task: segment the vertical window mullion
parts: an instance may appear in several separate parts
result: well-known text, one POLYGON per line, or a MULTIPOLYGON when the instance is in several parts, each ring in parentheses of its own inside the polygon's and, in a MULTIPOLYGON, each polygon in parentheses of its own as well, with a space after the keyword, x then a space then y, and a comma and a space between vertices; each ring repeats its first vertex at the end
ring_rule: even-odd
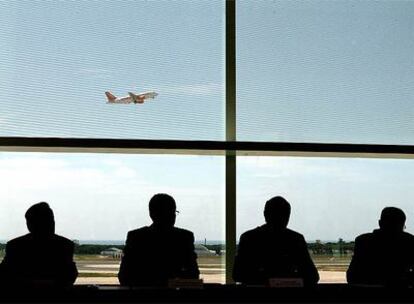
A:
MULTIPOLYGON (((236 34, 236 29, 235 8, 236 4, 234 0, 226 0, 226 22, 225 43, 226 49, 225 54, 226 64, 225 68, 226 78, 226 115, 226 141, 236 141, 236 34)), ((235 151, 226 150, 226 198, 225 202, 226 206, 226 241, 226 284, 233 283, 232 276, 234 258, 236 251, 236 155, 235 151)))

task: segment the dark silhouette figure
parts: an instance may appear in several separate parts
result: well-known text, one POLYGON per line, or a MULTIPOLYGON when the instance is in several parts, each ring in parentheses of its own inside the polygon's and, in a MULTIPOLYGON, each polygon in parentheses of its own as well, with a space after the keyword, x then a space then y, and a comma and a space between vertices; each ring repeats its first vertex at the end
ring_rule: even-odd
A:
POLYGON ((194 237, 192 232, 182 229, 174 227, 176 216, 176 204, 174 199, 170 196, 166 194, 156 194, 151 199, 149 203, 149 211, 153 224, 128 232, 125 249, 118 276, 121 285, 128 286, 166 286, 169 279, 180 278, 198 279, 199 273, 197 262, 196 263, 197 256, 194 250, 194 237))
POLYGON ((247 284, 267 284, 270 278, 302 278, 305 286, 316 284, 319 279, 318 273, 310 257, 304 237, 300 234, 287 228, 290 216, 290 205, 283 197, 277 196, 266 202, 264 213, 266 224, 246 232, 241 235, 234 266, 233 277, 236 282, 241 282, 247 284))
POLYGON ((347 283, 392 286, 403 286, 412 285, 413 281, 414 251, 414 236, 403 231, 404 229, 406 217, 404 213, 401 209, 393 207, 387 207, 382 210, 381 217, 379 221, 379 229, 375 229, 372 233, 363 234, 357 237, 355 241, 354 254, 347 272, 347 283))
POLYGON ((30 233, 12 240, 7 243, 5 256, 0 267, 1 271, 2 281, 10 284, 31 287, 67 287, 73 284, 78 274, 75 263, 73 262, 74 246, 73 242, 61 236, 55 234, 55 224, 53 211, 46 202, 41 202, 30 207, 25 214, 27 226, 30 233))

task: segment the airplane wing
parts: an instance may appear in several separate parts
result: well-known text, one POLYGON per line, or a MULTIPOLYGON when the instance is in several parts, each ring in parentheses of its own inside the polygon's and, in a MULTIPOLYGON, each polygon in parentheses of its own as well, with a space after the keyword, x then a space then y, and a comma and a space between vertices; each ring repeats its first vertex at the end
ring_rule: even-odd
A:
POLYGON ((159 94, 155 92, 150 91, 152 92, 143 92, 136 95, 141 96, 143 97, 141 98, 151 98, 153 99, 159 94))
POLYGON ((117 100, 110 102, 107 103, 120 104, 130 104, 132 101, 132 99, 120 99, 122 100, 117 100))
POLYGON ((107 103, 110 104, 129 104, 133 102, 133 99, 130 97, 121 97, 123 98, 118 98, 114 100, 108 100, 107 103))
POLYGON ((132 99, 134 103, 144 103, 145 96, 139 95, 137 95, 131 92, 128 92, 129 95, 132 99))

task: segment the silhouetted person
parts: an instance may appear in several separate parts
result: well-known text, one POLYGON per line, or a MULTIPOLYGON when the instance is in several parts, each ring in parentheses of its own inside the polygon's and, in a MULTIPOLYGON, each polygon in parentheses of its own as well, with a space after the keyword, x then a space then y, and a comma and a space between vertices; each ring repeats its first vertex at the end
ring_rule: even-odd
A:
POLYGON ((355 241, 354 254, 347 272, 347 282, 354 284, 364 284, 394 286, 406 286, 413 283, 414 249, 414 236, 404 231, 406 217, 404 213, 401 209, 393 207, 387 207, 382 210, 381 217, 379 221, 379 229, 375 229, 372 233, 363 234, 357 237, 355 241))
POLYGON ((74 246, 73 242, 61 236, 55 234, 55 228, 54 215, 52 210, 47 203, 41 202, 30 207, 25 214, 27 226, 30 233, 12 240, 7 243, 5 256, 0 267, 3 282, 13 285, 32 287, 67 287, 73 284, 78 274, 75 263, 73 262, 74 246))
POLYGON ((318 273, 310 257, 304 237, 300 234, 287 228, 290 216, 290 205, 283 197, 277 196, 267 201, 264 210, 265 224, 254 229, 246 232, 241 235, 234 266, 233 277, 236 282, 241 282, 247 284, 267 284, 270 278, 302 278, 305 286, 316 284, 319 279, 318 273))
POLYGON ((192 232, 182 229, 174 227, 176 216, 176 204, 174 199, 170 196, 166 194, 156 194, 151 199, 149 203, 149 210, 150 216, 153 222, 152 226, 147 226, 128 232, 126 243, 118 277, 121 285, 128 286, 167 286, 168 279, 179 278, 197 279, 199 276, 198 266, 196 261, 197 256, 194 250, 194 237, 192 232))

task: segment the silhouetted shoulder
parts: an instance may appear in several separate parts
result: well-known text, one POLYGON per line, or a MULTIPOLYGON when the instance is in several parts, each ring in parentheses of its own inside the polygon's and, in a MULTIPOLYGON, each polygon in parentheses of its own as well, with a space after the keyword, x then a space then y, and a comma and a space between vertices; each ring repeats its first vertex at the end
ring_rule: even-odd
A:
POLYGON ((13 258, 18 256, 22 257, 26 255, 33 248, 40 247, 47 251, 50 250, 56 254, 62 254, 61 257, 69 258, 73 255, 74 249, 74 243, 70 240, 64 237, 58 235, 54 235, 49 238, 43 239, 35 239, 32 234, 27 234, 11 240, 6 244, 6 253, 8 256, 13 258))
POLYGON ((305 239, 303 235, 297 232, 287 228, 285 232, 290 237, 293 239, 302 240, 304 241, 305 239))
POLYGON ((16 247, 27 242, 28 241, 32 238, 30 234, 26 234, 26 235, 21 236, 13 239, 7 242, 7 246, 10 247, 16 247))
POLYGON ((62 236, 58 235, 54 235, 53 238, 55 242, 65 248, 73 250, 74 246, 74 242, 62 236))
MULTIPOLYGON (((140 236, 141 235, 149 233, 152 231, 152 227, 150 226, 146 226, 139 228, 128 232, 128 237, 140 236)), ((172 226, 171 231, 178 234, 190 236, 194 234, 190 231, 185 229, 174 227, 173 228, 172 226)))
MULTIPOLYGON (((7 242, 9 243, 6 244, 9 244, 13 246, 16 245, 30 241, 34 240, 34 239, 33 235, 29 233, 29 234, 24 235, 13 239, 7 242)), ((54 234, 56 235, 51 236, 51 238, 49 238, 55 242, 56 242, 60 243, 64 245, 74 245, 73 241, 70 240, 62 236, 58 235, 54 234)))
POLYGON ((365 242, 373 239, 374 237, 374 233, 366 233, 362 234, 356 237, 355 242, 365 242))
POLYGON ((409 243, 410 247, 410 249, 413 255, 414 255, 414 235, 410 234, 407 233, 406 239, 407 237, 407 243, 409 243))
MULTIPOLYGON (((128 232, 127 239, 127 243, 133 243, 138 240, 142 240, 154 237, 158 238, 161 235, 165 235, 164 232, 162 233, 158 230, 150 226, 146 226, 128 232)), ((187 241, 194 241, 194 236, 192 232, 188 230, 176 227, 172 227, 170 231, 167 235, 171 235, 175 239, 179 239, 187 241)), ((148 241, 154 241, 153 239, 148 241)))
POLYGON ((249 230, 241 234, 241 236, 246 237, 244 238, 248 238, 254 236, 258 234, 260 234, 261 229, 260 228, 262 227, 256 227, 256 228, 249 230))
POLYGON ((402 237, 406 240, 410 242, 413 242, 414 244, 414 235, 411 234, 406 232, 403 232, 402 235, 402 237))
POLYGON ((264 234, 265 233, 265 229, 263 229, 263 226, 259 226, 255 228, 247 231, 241 234, 240 239, 240 241, 245 240, 255 239, 260 236, 264 234))
MULTIPOLYGON (((240 239, 246 240, 255 239, 259 238, 265 235, 270 234, 277 233, 270 230, 265 226, 267 225, 263 225, 255 228, 251 230, 249 230, 242 234, 240 239)), ((282 234, 289 238, 293 240, 301 241, 303 240, 304 242, 304 236, 301 234, 297 232, 287 228, 280 233, 282 234)))
POLYGON ((194 239, 194 237, 193 232, 190 231, 185 229, 174 227, 173 230, 174 228, 174 233, 178 234, 179 235, 184 238, 189 239, 194 239))
POLYGON ((354 256, 358 255, 362 252, 363 254, 367 249, 368 246, 369 251, 371 247, 376 246, 376 242, 379 238, 374 235, 374 233, 365 233, 356 237, 355 239, 354 256))
POLYGON ((149 227, 147 226, 145 226, 134 230, 132 230, 128 232, 127 237, 128 239, 142 236, 148 234, 149 230, 149 227))
MULTIPOLYGON (((365 243, 369 242, 376 241, 385 237, 387 236, 385 235, 378 230, 373 230, 375 231, 371 233, 367 233, 359 235, 355 240, 356 243, 365 243)), ((401 232, 397 234, 392 236, 392 238, 409 243, 413 243, 414 245, 414 235, 411 234, 406 232, 401 232)))

